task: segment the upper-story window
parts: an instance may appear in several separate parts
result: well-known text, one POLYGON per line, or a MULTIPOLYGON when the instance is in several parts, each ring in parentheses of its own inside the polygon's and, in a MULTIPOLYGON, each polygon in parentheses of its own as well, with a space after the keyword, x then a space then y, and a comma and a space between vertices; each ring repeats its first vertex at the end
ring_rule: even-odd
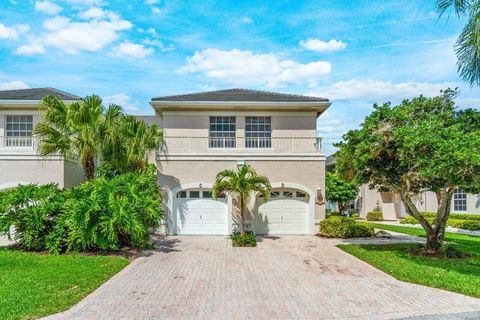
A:
POLYGON ((245 148, 271 148, 271 131, 272 133, 271 124, 271 117, 246 117, 245 122, 245 148))
POLYGON ((32 146, 32 139, 33 119, 33 115, 6 115, 6 135, 5 146, 10 147, 19 147, 32 146))
POLYGON ((209 141, 209 148, 234 148, 236 145, 236 121, 235 117, 231 116, 210 116, 209 141))
POLYGON ((455 189, 453 197, 454 207, 454 211, 467 211, 467 194, 460 188, 456 188, 458 189, 455 189))

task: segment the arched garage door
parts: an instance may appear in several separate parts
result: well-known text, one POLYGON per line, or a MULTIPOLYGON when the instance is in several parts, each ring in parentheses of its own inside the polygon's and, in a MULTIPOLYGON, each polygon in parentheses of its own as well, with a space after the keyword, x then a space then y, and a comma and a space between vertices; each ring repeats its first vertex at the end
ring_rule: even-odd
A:
POLYGON ((174 203, 174 209, 175 221, 174 234, 185 235, 226 235, 228 231, 227 226, 227 202, 225 197, 216 200, 212 199, 210 190, 185 190, 177 192, 174 203))
POLYGON ((308 203, 309 201, 307 193, 297 190, 289 189, 276 189, 271 192, 269 200, 265 202, 262 197, 257 199, 258 204, 254 216, 254 226, 256 234, 308 234, 308 212, 309 208, 308 203))

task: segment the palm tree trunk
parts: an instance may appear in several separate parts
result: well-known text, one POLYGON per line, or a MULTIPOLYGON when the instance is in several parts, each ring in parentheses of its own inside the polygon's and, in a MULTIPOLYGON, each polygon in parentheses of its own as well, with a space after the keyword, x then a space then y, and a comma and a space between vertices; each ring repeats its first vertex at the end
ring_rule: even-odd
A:
POLYGON ((240 230, 242 235, 243 235, 245 231, 244 218, 244 198, 242 194, 240 194, 240 230))
POLYGON ((82 165, 83 165, 84 174, 86 179, 89 180, 93 179, 95 175, 95 161, 93 157, 86 157, 84 160, 82 165))

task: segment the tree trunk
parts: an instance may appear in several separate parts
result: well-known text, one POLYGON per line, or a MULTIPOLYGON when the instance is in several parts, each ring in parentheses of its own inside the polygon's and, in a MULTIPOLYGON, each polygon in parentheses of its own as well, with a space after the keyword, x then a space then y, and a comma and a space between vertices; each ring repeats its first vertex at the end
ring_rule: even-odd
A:
POLYGON ((244 219, 244 198, 242 194, 240 194, 240 231, 243 236, 245 232, 244 219))
POLYGON ((348 204, 342 203, 339 202, 338 205, 340 214, 341 214, 345 211, 347 210, 348 206, 348 204))
POLYGON ((82 162, 85 178, 88 180, 93 179, 95 175, 95 161, 93 157, 87 157, 83 160, 83 164, 82 162))
POLYGON ((438 253, 443 243, 445 231, 446 223, 450 214, 451 202, 454 190, 454 187, 447 187, 436 192, 437 197, 438 207, 435 219, 431 224, 421 215, 407 192, 401 190, 400 195, 408 213, 417 219, 426 232, 426 245, 427 251, 434 253, 438 253))

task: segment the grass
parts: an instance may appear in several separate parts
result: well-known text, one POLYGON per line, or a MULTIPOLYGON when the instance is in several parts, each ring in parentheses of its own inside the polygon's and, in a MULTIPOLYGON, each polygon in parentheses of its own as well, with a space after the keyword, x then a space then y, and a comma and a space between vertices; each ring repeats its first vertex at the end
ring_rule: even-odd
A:
POLYGON ((8 248, 0 248, 0 319, 34 319, 65 310, 76 303, 130 263, 127 259, 117 257, 99 256, 61 255, 57 256, 44 254, 24 252, 8 248))
MULTIPOLYGON (((465 259, 443 259, 412 254, 408 250, 418 245, 412 244, 368 245, 338 245, 341 249, 349 253, 400 280, 413 283, 439 288, 475 297, 480 298, 480 237, 450 233, 446 233, 445 240, 456 249, 472 257, 465 259)), ((425 237, 424 229, 378 224, 374 224, 375 228, 397 232, 416 236, 425 237)))

